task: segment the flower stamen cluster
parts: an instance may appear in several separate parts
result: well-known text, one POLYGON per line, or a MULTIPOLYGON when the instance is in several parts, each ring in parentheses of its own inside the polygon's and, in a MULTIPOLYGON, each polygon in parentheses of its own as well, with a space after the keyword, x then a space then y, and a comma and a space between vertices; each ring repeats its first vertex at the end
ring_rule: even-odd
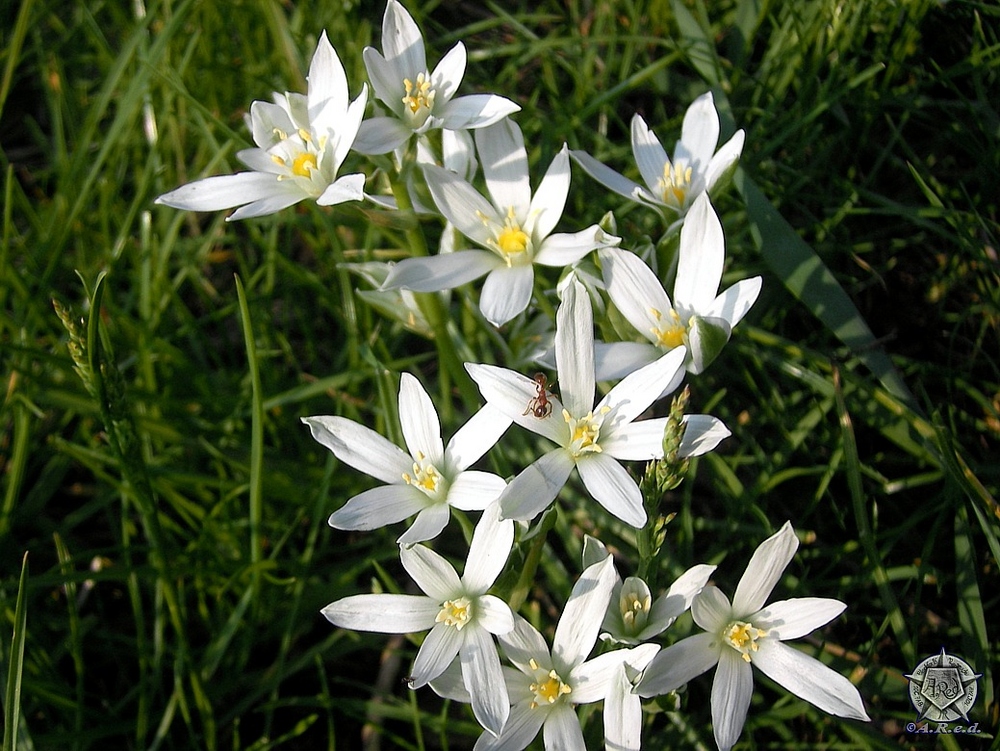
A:
POLYGON ((734 621, 724 629, 722 637, 724 642, 741 654, 743 660, 747 663, 751 662, 751 652, 757 652, 759 648, 758 640, 768 635, 767 630, 754 627, 751 623, 740 621, 734 621))

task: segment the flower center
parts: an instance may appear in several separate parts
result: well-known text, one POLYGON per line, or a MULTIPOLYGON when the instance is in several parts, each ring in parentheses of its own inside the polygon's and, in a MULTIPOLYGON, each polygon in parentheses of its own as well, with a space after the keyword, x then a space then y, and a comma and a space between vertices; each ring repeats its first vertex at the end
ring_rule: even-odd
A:
POLYGON ((679 314, 675 310, 671 309, 668 317, 665 321, 663 314, 658 309, 650 309, 658 324, 651 329, 657 345, 666 349, 672 349, 684 344, 683 340, 686 329, 679 314))
POLYGON ((315 154, 303 152, 295 158, 291 167, 292 173, 295 175, 308 178, 311 177, 311 172, 317 168, 317 158, 315 154))
POLYGON ((724 642, 737 651, 741 653, 743 660, 749 663, 751 659, 750 653, 758 650, 758 640, 768 635, 766 630, 757 628, 749 623, 741 621, 734 621, 726 627, 722 634, 724 642))
POLYGON ((554 668, 546 672, 534 659, 529 659, 529 665, 535 674, 535 680, 530 684, 529 688, 535 696, 529 707, 548 706, 554 704, 562 697, 571 693, 571 687, 563 681, 554 668))
POLYGON ((672 166, 668 160, 664 165, 663 175, 658 182, 658 186, 663 202, 677 209, 683 208, 691 184, 692 168, 675 162, 672 166))
POLYGON ((418 128, 423 124, 432 112, 436 93, 431 85, 430 76, 422 71, 417 77, 415 83, 409 79, 403 79, 405 95, 402 99, 410 120, 411 127, 418 128))
POLYGON ((430 497, 437 499, 440 495, 445 483, 443 478, 434 465, 428 461, 422 452, 417 452, 416 460, 412 466, 413 473, 403 472, 402 478, 406 484, 416 487, 430 497))
POLYGON ((442 607, 434 621, 438 623, 443 623, 448 626, 452 626, 459 631, 468 624, 472 616, 473 611, 472 602, 468 597, 463 596, 453 600, 448 600, 442 603, 442 607))
POLYGON ((603 407, 596 418, 592 412, 579 419, 572 417, 567 410, 563 409, 562 414, 570 429, 570 444, 568 448, 575 458, 584 453, 599 453, 603 451, 599 443, 600 430, 603 424, 604 416, 610 411, 610 407, 603 407))
POLYGON ((530 235, 523 230, 515 215, 514 208, 509 207, 503 226, 498 228, 492 220, 480 212, 477 217, 493 231, 494 238, 487 241, 487 245, 499 255, 506 263, 509 268, 527 257, 531 240, 530 235))
POLYGON ((644 628, 647 621, 651 604, 651 597, 648 593, 642 598, 638 592, 631 592, 627 594, 623 592, 619 602, 625 628, 631 632, 637 632, 644 628))

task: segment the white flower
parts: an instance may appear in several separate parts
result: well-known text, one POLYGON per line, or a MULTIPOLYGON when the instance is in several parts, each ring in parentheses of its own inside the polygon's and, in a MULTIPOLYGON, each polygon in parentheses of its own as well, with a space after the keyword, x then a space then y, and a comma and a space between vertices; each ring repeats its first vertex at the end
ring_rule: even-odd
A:
POLYGON ((430 129, 443 128, 449 130, 472 129, 487 126, 519 110, 519 106, 507 99, 494 95, 471 95, 454 98, 465 72, 467 58, 464 46, 460 41, 442 58, 432 73, 427 68, 424 41, 417 25, 398 1, 388 0, 383 20, 382 41, 384 56, 372 47, 364 48, 363 57, 375 94, 395 117, 373 117, 363 123, 355 148, 359 153, 380 154, 395 150, 413 134, 422 134, 430 129))
MULTIPOLYGON (((633 422, 661 394, 677 386, 683 376, 684 348, 679 348, 624 378, 594 407, 595 386, 593 320, 589 296, 579 282, 574 281, 565 288, 563 300, 557 312, 555 351, 561 398, 547 392, 539 383, 511 370, 483 364, 466 364, 467 370, 479 386, 484 398, 516 423, 555 442, 558 447, 543 456, 516 476, 499 498, 504 517, 529 520, 550 505, 576 466, 589 493, 609 512, 634 527, 640 527, 647 521, 639 487, 618 460, 648 461, 663 456, 662 440, 667 417, 633 422), (543 393, 551 409, 536 409, 543 393)), ((679 455, 696 456, 711 450, 730 433, 719 419, 703 415, 685 415, 686 430, 679 455)))
POLYGON ((480 724, 497 736, 506 722, 510 707, 498 655, 491 634, 500 635, 510 632, 514 626, 513 615, 508 605, 497 597, 486 593, 502 571, 513 544, 514 526, 512 521, 500 521, 495 503, 485 510, 474 532, 462 579, 444 558, 423 545, 400 546, 400 558, 404 567, 426 596, 398 594, 373 594, 350 596, 328 605, 322 612, 333 624, 343 628, 384 633, 412 633, 430 629, 416 656, 409 678, 411 688, 418 688, 435 679, 458 657, 465 687, 469 691, 474 712, 480 724))
POLYGON ((622 343, 602 344, 598 349, 598 379, 617 378, 683 345, 688 352, 687 369, 694 374, 701 373, 718 354, 730 337, 732 329, 745 315, 758 297, 762 282, 759 276, 741 280, 717 295, 725 261, 725 242, 722 225, 707 196, 703 194, 696 200, 680 233, 678 264, 672 303, 661 283, 647 265, 633 253, 615 249, 601 250, 604 280, 610 299, 637 331, 648 339, 649 343, 622 343))
MULTIPOLYGON (((646 665, 659 648, 654 645, 606 653, 589 660, 616 576, 610 558, 586 568, 575 585, 557 624, 551 652, 541 634, 523 618, 515 614, 513 631, 499 636, 506 657, 518 670, 504 670, 508 693, 513 704, 507 723, 498 738, 483 734, 476 743, 475 751, 519 751, 527 746, 542 729, 547 750, 585 748, 581 727, 574 706, 604 700, 605 732, 609 749, 634 747, 619 745, 619 739, 638 736, 640 717, 631 710, 639 711, 639 697, 632 693, 631 682, 621 677, 646 665)), ((442 696, 461 701, 469 701, 462 686, 449 671, 431 685, 442 696)))
POLYGON ((438 416, 428 395, 414 376, 403 372, 400 383, 399 414, 403 435, 409 454, 371 429, 343 417, 317 416, 302 418, 317 441, 329 449, 343 462, 388 484, 365 491, 355 496, 331 516, 329 522, 335 528, 349 530, 369 530, 397 522, 416 514, 413 525, 397 541, 407 545, 436 537, 449 521, 451 507, 463 510, 482 510, 495 500, 505 487, 503 479, 490 473, 466 469, 494 445, 512 421, 487 405, 458 430, 445 447, 442 441, 438 416))
POLYGON ((632 117, 631 132, 633 155, 646 186, 642 186, 624 177, 584 152, 574 150, 571 155, 587 173, 613 191, 629 199, 657 208, 666 208, 681 221, 696 198, 712 190, 718 181, 733 168, 741 154, 745 138, 744 130, 739 130, 716 152, 720 129, 719 118, 710 91, 695 100, 687 110, 683 122, 681 139, 676 145, 672 162, 659 141, 639 115, 632 117))
POLYGON ((632 645, 643 643, 663 632, 683 613, 689 609, 696 595, 701 592, 716 567, 711 565, 699 564, 685 571, 670 587, 664 595, 654 600, 647 583, 638 577, 629 577, 616 585, 608 612, 603 623, 602 639, 632 645))
POLYGON ((227 220, 234 220, 270 214, 308 198, 315 199, 320 206, 364 199, 364 174, 336 176, 356 136, 367 100, 367 84, 354 102, 349 104, 347 79, 342 64, 324 32, 321 36, 311 63, 308 78, 308 96, 293 93, 275 94, 275 103, 255 101, 251 107, 249 120, 256 148, 240 151, 237 157, 253 171, 201 179, 160 196, 155 202, 184 210, 211 211, 241 206, 227 220))
POLYGON ((570 176, 569 159, 565 148, 555 157, 533 196, 530 188, 527 155, 520 129, 512 121, 506 120, 476 132, 475 139, 491 201, 487 200, 469 183, 453 172, 433 165, 424 165, 424 173, 432 196, 442 214, 463 234, 487 250, 470 249, 450 254, 406 259, 397 264, 386 283, 386 288, 403 287, 424 293, 452 288, 487 274, 480 297, 480 307, 485 317, 496 326, 502 325, 524 310, 530 302, 534 280, 533 264, 561 267, 574 263, 592 250, 616 244, 620 239, 606 234, 596 225, 574 234, 551 234, 562 214, 569 188, 570 176))
POLYGON ((781 643, 805 635, 838 616, 847 606, 840 601, 822 598, 797 598, 777 602, 765 607, 765 602, 798 547, 798 539, 787 521, 780 530, 757 548, 740 580, 732 603, 714 586, 706 586, 693 602, 692 615, 696 623, 706 632, 689 637, 661 652, 650 663, 638 685, 640 696, 654 696, 672 691, 717 665, 712 691, 712 716, 716 741, 721 751, 728 751, 738 738, 745 720, 753 689, 752 664, 783 687, 825 711, 838 716, 868 721, 859 692, 849 681, 815 659, 781 643))

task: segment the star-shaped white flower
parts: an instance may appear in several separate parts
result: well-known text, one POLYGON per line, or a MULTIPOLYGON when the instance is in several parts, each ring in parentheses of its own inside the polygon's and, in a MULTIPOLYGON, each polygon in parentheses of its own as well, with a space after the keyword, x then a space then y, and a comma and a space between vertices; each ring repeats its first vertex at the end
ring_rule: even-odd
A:
POLYGON ((505 120, 475 132, 475 139, 490 197, 488 201, 470 184, 452 171, 431 165, 423 167, 428 186, 439 211, 464 235, 484 248, 410 259, 398 262, 384 287, 401 287, 426 293, 455 287, 487 274, 480 297, 480 309, 489 321, 499 327, 527 308, 532 295, 535 263, 559 268, 576 262, 592 250, 617 244, 620 238, 605 234, 597 224, 574 234, 551 234, 564 210, 570 182, 569 158, 564 148, 554 159, 533 196, 529 181, 527 154, 520 129, 511 120, 505 120))
MULTIPOLYGON (((467 364, 467 369, 486 400, 516 423, 555 442, 557 446, 517 475, 499 497, 503 516, 523 520, 532 519, 552 502, 576 466, 589 493, 609 512, 634 527, 641 527, 647 521, 639 487, 618 460, 649 461, 663 456, 662 440, 667 418, 634 421, 655 399, 675 388, 683 377, 684 348, 678 348, 626 377, 594 406, 595 388, 593 317, 589 294, 576 280, 565 287, 563 300, 557 312, 555 351, 561 398, 549 393, 537 382, 511 370, 483 364, 467 364), (550 409, 537 409, 543 390, 550 409)), ((704 415, 685 415, 686 429, 680 451, 682 457, 696 456, 711 450, 730 432, 718 418, 704 415)))
POLYGON ((256 101, 251 106, 249 121, 256 148, 240 151, 236 156, 252 171, 201 179, 160 196, 155 202, 184 210, 209 211, 241 207, 226 219, 234 220, 271 214, 305 199, 315 199, 319 205, 331 205, 364 198, 365 175, 359 173, 337 177, 338 172, 357 134, 367 101, 367 85, 350 105, 345 70, 323 31, 310 65, 307 96, 294 93, 275 94, 275 103, 256 101))
MULTIPOLYGON (((582 731, 574 706, 603 700, 607 749, 638 749, 637 745, 621 744, 622 739, 637 736, 641 719, 632 710, 641 711, 630 682, 619 679, 627 673, 646 665, 659 648, 652 644, 605 653, 589 660, 616 576, 610 558, 586 568, 572 591, 556 627, 551 652, 540 632, 515 613, 513 630, 498 637, 506 657, 517 669, 504 669, 508 693, 513 704, 507 723, 499 737, 482 734, 475 746, 475 751, 521 751, 542 731, 545 748, 550 751, 585 748, 582 731)), ((442 696, 460 701, 469 701, 463 685, 457 680, 453 670, 448 670, 431 687, 442 696)))
POLYGON ((417 515, 413 524, 397 541, 406 545, 435 538, 448 523, 451 508, 468 511, 484 509, 497 498, 505 486, 504 480, 494 474, 466 469, 494 445, 510 424, 511 420, 487 405, 458 430, 445 447, 442 442, 438 415, 429 397, 414 375, 403 373, 400 381, 399 414, 403 435, 409 454, 369 428, 346 418, 335 416, 317 416, 302 418, 317 441, 329 449, 343 462, 388 484, 365 491, 355 496, 329 518, 330 526, 347 530, 371 530, 417 515))
POLYGON ((413 134, 422 134, 431 129, 463 130, 485 127, 519 110, 520 106, 501 96, 484 94, 454 97, 465 73, 467 58, 465 46, 460 42, 452 48, 431 72, 427 68, 424 40, 414 20, 397 0, 388 0, 383 20, 382 41, 384 55, 369 46, 362 53, 375 95, 392 113, 394 117, 375 117, 364 121, 355 146, 356 151, 368 154, 383 154, 397 149, 413 134))
POLYGON ((728 751, 736 742, 744 724, 753 688, 753 664, 777 683, 830 714, 853 719, 868 720, 859 692, 848 680, 813 658, 781 643, 807 634, 838 616, 847 606, 838 600, 819 598, 796 598, 764 605, 798 546, 798 539, 787 521, 780 530, 757 548, 739 582, 732 603, 715 586, 706 586, 695 599, 691 609, 694 620, 705 632, 687 638, 659 653, 648 666, 637 688, 641 696, 655 696, 672 691, 717 665, 712 691, 712 717, 716 741, 721 751, 728 751))
POLYGON ((494 735, 499 735, 508 717, 510 704, 496 647, 491 635, 508 634, 514 627, 513 613, 505 602, 487 592, 501 573, 513 544, 514 526, 513 521, 499 521, 496 504, 486 508, 474 531, 464 572, 460 579, 451 563, 424 545, 400 546, 400 556, 403 567, 426 595, 374 594, 349 596, 326 606, 322 612, 327 619, 341 628, 384 633, 411 633, 429 630, 416 656, 409 678, 411 688, 418 688, 435 679, 458 657, 465 687, 471 695, 473 710, 480 723, 494 735))
POLYGON ((741 154, 745 138, 744 130, 739 130, 716 152, 720 130, 719 117, 710 91, 695 100, 689 107, 683 120, 681 140, 676 143, 673 160, 669 158, 659 141, 639 115, 632 117, 631 132, 633 153, 645 186, 626 178, 582 151, 572 151, 573 158, 592 177, 613 191, 629 199, 660 209, 666 209, 681 222, 697 197, 712 190, 719 180, 733 168, 741 154))
POLYGON ((696 199, 680 232, 678 264, 672 301, 651 269, 634 253, 616 249, 605 249, 600 252, 605 283, 610 299, 629 322, 649 343, 609 343, 598 346, 598 379, 617 378, 679 347, 685 347, 688 353, 686 364, 690 373, 701 373, 719 353, 730 337, 732 329, 745 315, 757 299, 763 282, 759 276, 742 279, 718 295, 725 259, 725 240, 722 225, 705 193, 696 199))

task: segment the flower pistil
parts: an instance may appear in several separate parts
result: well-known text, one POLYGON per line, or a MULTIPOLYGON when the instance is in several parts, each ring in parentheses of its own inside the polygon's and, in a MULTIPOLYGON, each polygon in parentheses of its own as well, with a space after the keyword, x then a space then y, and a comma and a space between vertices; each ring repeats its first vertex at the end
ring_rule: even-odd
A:
POLYGON ((758 650, 758 639, 767 636, 768 631, 754 627, 751 623, 741 621, 734 621, 723 630, 723 641, 742 655, 742 659, 747 663, 751 662, 750 653, 758 650))

